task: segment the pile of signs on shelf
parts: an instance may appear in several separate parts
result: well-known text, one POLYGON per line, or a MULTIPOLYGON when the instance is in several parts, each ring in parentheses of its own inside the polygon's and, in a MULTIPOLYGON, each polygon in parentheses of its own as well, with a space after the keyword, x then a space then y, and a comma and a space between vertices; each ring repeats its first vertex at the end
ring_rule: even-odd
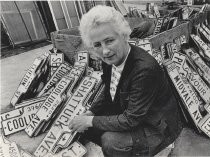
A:
POLYGON ((173 28, 184 22, 191 21, 193 24, 197 22, 196 20, 203 20, 199 18, 206 18, 207 15, 207 11, 209 6, 208 4, 205 4, 201 9, 199 8, 187 6, 182 8, 177 9, 166 14, 161 14, 159 10, 157 5, 154 5, 152 8, 151 13, 152 17, 148 17, 148 19, 155 19, 154 21, 152 20, 146 20, 142 22, 133 29, 130 37, 134 39, 136 38, 138 39, 142 39, 146 37, 150 38, 151 37, 165 31, 173 28), (206 16, 203 16, 204 13, 206 16), (155 20, 155 24, 154 22, 155 20))
POLYGON ((207 21, 203 21, 205 22, 195 26, 197 31, 195 34, 190 34, 190 45, 183 34, 179 37, 175 38, 173 42, 163 44, 159 49, 152 49, 150 41, 145 39, 140 40, 136 42, 130 42, 144 49, 154 57, 167 73, 170 78, 174 88, 180 97, 182 110, 185 117, 192 117, 187 120, 190 124, 193 120, 193 124, 198 131, 205 133, 210 138, 210 37, 210 29, 207 21))
MULTIPOLYGON (((35 59, 31 67, 28 69, 20 83, 11 100, 11 104, 14 109, 8 112, 1 114, 1 140, 4 144, 0 146, 2 156, 15 156, 19 157, 26 156, 26 152, 21 150, 14 142, 9 142, 4 136, 10 135, 23 130, 31 137, 35 137, 47 131, 49 131, 34 153, 35 156, 61 156, 66 153, 70 156, 75 157, 82 157, 86 152, 85 147, 80 143, 78 141, 79 136, 77 132, 73 132, 68 126, 74 117, 87 111, 100 95, 104 88, 101 78, 102 71, 94 71, 92 67, 89 67, 89 56, 87 51, 81 51, 77 53, 74 65, 71 65, 64 60, 64 53, 54 53, 52 52, 46 53, 35 59)), ((29 153, 27 156, 31 156, 29 153)))

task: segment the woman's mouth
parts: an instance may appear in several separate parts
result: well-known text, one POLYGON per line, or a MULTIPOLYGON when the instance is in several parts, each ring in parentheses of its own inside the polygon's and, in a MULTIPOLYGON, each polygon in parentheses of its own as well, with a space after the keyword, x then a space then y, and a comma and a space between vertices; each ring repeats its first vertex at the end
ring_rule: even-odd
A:
POLYGON ((109 59, 110 60, 114 55, 115 54, 105 57, 105 59, 109 59))

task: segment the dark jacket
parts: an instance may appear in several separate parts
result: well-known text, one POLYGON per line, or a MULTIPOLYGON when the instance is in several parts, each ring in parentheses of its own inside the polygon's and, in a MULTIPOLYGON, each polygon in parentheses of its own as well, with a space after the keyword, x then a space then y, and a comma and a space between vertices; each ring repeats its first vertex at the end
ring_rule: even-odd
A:
POLYGON ((163 71, 154 58, 142 49, 138 47, 131 45, 131 50, 126 61, 117 89, 113 103, 110 94, 111 66, 104 63, 103 66, 103 74, 102 78, 105 84, 105 89, 104 96, 95 104, 89 109, 97 115, 93 119, 93 127, 106 131, 130 131, 134 142, 134 155, 138 156, 147 155, 153 155, 157 153, 162 149, 174 141, 180 132, 181 130, 181 124, 179 116, 177 102, 169 86, 168 80, 163 71))

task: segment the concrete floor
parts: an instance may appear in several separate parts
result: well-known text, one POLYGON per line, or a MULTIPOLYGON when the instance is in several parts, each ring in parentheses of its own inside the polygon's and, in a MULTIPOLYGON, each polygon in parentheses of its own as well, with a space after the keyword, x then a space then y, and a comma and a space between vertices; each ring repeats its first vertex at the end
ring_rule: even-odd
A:
MULTIPOLYGON (((6 58, 0 60, 1 62, 1 80, 0 91, 1 89, 0 101, 1 113, 13 109, 9 107, 9 103, 23 76, 36 57, 40 56, 42 54, 52 48, 52 45, 49 45, 33 50, 14 56, 6 58)), ((164 150, 155 156, 210 156, 210 140, 207 136, 199 135, 192 130, 188 128, 184 128, 179 137, 175 142, 175 149, 168 148, 164 150)), ((33 154, 33 153, 42 140, 44 138, 45 134, 40 135, 34 138, 29 138, 24 131, 22 131, 15 134, 8 136, 9 140, 17 143, 20 147, 28 152, 33 154)), ((97 146, 92 143, 87 143, 86 147, 88 151, 85 157, 103 157, 101 150, 101 148, 97 146)))

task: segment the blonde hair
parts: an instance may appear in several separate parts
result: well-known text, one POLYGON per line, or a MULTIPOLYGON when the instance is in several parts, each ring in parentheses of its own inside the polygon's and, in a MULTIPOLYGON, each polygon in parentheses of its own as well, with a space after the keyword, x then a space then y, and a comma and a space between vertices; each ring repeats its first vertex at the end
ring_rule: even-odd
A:
POLYGON ((120 12, 119 12, 112 7, 99 5, 94 7, 85 14, 82 17, 79 28, 81 36, 83 41, 86 46, 91 47, 91 39, 90 39, 88 34, 91 29, 102 24, 107 23, 111 23, 115 29, 118 34, 124 36, 126 40, 128 40, 131 33, 131 29, 128 23, 120 12))

